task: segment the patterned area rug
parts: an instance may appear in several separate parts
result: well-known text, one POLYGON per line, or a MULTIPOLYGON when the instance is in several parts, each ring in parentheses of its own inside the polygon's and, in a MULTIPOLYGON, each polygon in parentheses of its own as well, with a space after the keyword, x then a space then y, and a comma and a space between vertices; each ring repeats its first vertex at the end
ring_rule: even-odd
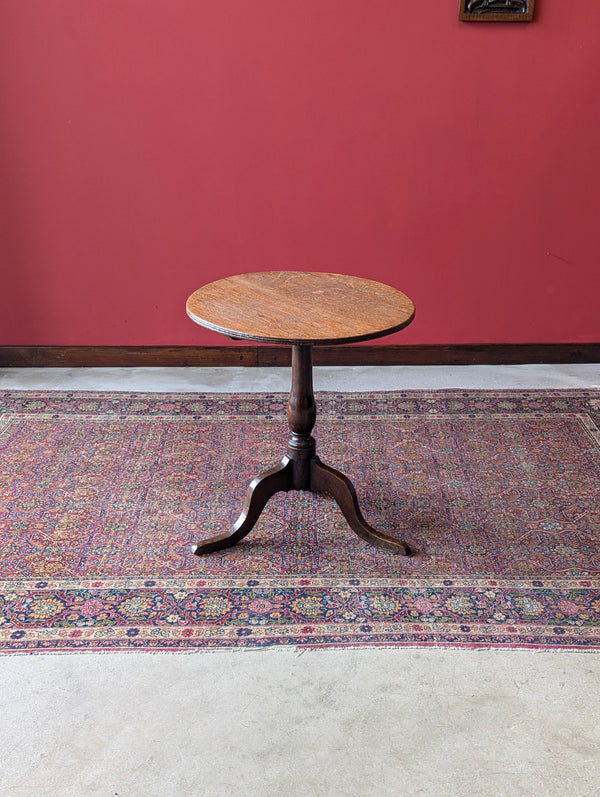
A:
POLYGON ((0 651, 9 652, 128 650, 182 650, 244 646, 426 646, 566 648, 600 648, 600 393, 589 391, 467 392, 461 391, 318 395, 317 449, 322 461, 342 470, 355 484, 363 513, 372 526, 403 538, 415 552, 410 559, 372 548, 348 528, 334 501, 322 495, 294 492, 272 497, 254 530, 237 547, 199 559, 190 553, 191 543, 227 528, 239 515, 249 479, 281 460, 287 439, 284 395, 231 395, 0 392, 0 651))

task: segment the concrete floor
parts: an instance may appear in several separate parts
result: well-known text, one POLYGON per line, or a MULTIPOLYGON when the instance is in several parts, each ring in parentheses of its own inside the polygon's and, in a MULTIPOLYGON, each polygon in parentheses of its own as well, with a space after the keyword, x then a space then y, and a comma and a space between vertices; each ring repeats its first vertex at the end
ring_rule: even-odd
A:
MULTIPOLYGON (((290 369, 275 367, 231 368, 62 368, 0 369, 0 389, 50 390, 55 389, 81 390, 252 392, 290 391, 290 369)), ((368 367, 314 367, 314 390, 352 390, 359 391, 382 390, 460 388, 526 388, 600 388, 600 363, 583 365, 461 366, 420 367, 404 366, 368 367)))
MULTIPOLYGON (((102 654, 11 656, 0 659, 0 797, 177 797, 184 795, 271 797, 276 795, 362 797, 386 795, 585 797, 600 794, 600 657, 596 653, 418 649, 300 651, 274 649, 176 654, 102 654)), ((458 387, 467 388, 600 388, 600 365, 572 366, 334 368, 315 368, 316 390, 361 390, 458 387)), ((179 391, 288 391, 289 369, 230 369, 0 369, 0 389, 105 389, 179 391)))

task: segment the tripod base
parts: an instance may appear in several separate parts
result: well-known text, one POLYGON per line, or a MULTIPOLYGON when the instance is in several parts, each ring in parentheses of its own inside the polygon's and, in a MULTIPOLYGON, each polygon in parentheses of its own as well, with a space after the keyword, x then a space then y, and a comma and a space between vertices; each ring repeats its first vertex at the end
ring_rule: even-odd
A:
POLYGON ((393 537, 378 531, 368 524, 361 513, 354 486, 348 478, 338 471, 322 463, 315 454, 308 459, 294 459, 286 454, 278 466, 263 472, 250 483, 242 512, 230 531, 215 536, 194 546, 193 553, 199 556, 233 546, 247 535, 252 529, 269 499, 277 492, 285 492, 295 489, 325 492, 335 499, 351 529, 360 537, 374 546, 386 549, 401 555, 409 555, 410 551, 405 543, 393 537), (303 478, 308 486, 296 486, 303 478))
POLYGON ((292 350, 292 385, 287 408, 287 417, 291 434, 286 454, 279 465, 262 473, 250 483, 242 513, 229 532, 219 534, 194 546, 192 550, 197 555, 203 555, 232 546, 245 537, 254 526, 268 500, 277 492, 294 490, 319 491, 329 494, 335 499, 348 523, 355 533, 370 544, 403 555, 410 555, 406 544, 395 538, 377 531, 366 522, 360 510, 355 490, 350 480, 340 472, 322 463, 315 454, 315 441, 311 434, 316 418, 316 409, 312 381, 312 349, 310 345, 293 345, 292 350))

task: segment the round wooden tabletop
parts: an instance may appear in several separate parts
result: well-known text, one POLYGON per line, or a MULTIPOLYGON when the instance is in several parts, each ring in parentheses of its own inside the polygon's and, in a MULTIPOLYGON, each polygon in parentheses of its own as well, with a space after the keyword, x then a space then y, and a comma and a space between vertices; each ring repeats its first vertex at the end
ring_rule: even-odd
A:
POLYGON ((415 309, 413 303, 406 295, 387 285, 368 279, 331 273, 284 271, 269 271, 236 275, 207 284, 193 293, 187 301, 186 310, 191 319, 201 325, 234 338, 270 343, 308 345, 327 345, 349 343, 377 338, 400 330, 413 320, 415 309))

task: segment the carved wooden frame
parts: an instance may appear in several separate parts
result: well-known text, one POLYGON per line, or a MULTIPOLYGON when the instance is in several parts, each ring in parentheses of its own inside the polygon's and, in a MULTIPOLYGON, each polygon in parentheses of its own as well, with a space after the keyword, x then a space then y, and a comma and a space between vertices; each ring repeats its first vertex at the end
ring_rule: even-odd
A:
POLYGON ((460 0, 459 19, 463 21, 480 22, 529 22, 533 20, 535 0, 460 0))

